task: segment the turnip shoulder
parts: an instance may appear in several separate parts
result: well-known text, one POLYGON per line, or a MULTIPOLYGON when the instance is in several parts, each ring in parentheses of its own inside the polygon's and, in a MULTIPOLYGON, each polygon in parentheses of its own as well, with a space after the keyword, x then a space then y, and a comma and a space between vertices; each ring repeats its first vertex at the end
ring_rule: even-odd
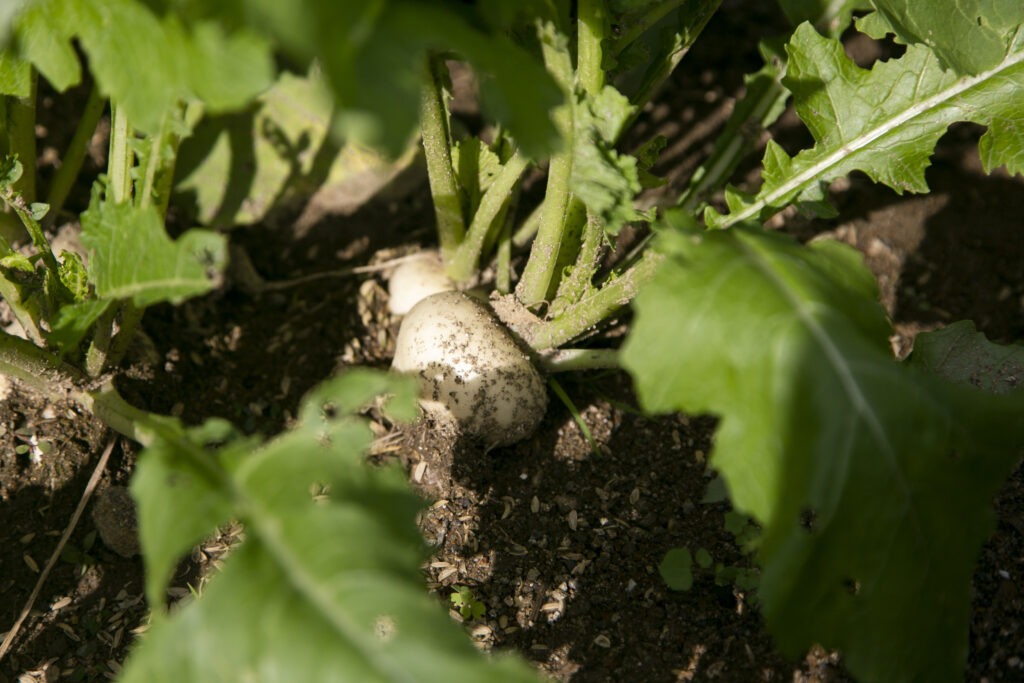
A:
POLYGON ((407 314, 418 301, 432 294, 456 289, 455 285, 446 275, 441 258, 436 251, 424 251, 412 259, 398 265, 389 277, 389 309, 392 314, 401 315, 407 314))

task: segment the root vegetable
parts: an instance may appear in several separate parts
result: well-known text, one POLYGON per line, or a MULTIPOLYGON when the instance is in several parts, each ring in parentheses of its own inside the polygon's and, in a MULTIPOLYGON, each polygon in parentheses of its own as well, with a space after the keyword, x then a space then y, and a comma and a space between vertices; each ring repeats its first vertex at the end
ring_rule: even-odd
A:
POLYGON ((542 419, 548 405, 545 384, 529 357, 516 343, 506 328, 480 303, 463 293, 452 291, 431 295, 416 304, 404 319, 398 337, 392 369, 416 376, 420 383, 420 402, 425 412, 436 420, 455 423, 462 433, 481 439, 487 448, 509 445, 530 436, 542 419))
POLYGON ((418 301, 432 294, 456 289, 455 285, 446 274, 440 256, 435 251, 425 251, 417 258, 398 265, 389 277, 389 311, 396 315, 406 315, 418 301))

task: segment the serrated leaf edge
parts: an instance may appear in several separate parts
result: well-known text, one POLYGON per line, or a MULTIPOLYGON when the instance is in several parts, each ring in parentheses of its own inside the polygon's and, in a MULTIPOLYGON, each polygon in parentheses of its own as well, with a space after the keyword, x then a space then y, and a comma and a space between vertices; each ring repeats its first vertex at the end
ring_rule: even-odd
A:
MULTIPOLYGON (((918 116, 953 99, 976 85, 994 77, 1024 61, 1024 49, 1009 54, 1000 64, 976 76, 963 78, 950 87, 912 106, 878 126, 867 131, 842 146, 837 150, 780 185, 739 212, 730 214, 718 227, 726 228, 757 217, 763 209, 821 176, 829 169, 837 165, 846 158, 863 149, 879 138, 889 133, 918 116)), ((1022 26, 1012 42, 1016 44, 1024 30, 1022 26)), ((929 58, 938 61, 933 53, 929 58)))

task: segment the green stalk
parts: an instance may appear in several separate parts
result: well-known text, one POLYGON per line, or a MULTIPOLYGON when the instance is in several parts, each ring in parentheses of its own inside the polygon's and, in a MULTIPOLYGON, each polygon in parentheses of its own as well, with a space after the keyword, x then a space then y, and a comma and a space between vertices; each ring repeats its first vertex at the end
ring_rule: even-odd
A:
MULTIPOLYGON (((165 217, 169 203, 170 194, 172 190, 178 151, 182 140, 181 136, 173 132, 168 132, 165 138, 165 142, 170 148, 171 152, 169 160, 162 166, 155 192, 158 202, 157 208, 161 217, 165 217)), ((173 115, 185 123, 186 128, 191 129, 202 116, 202 104, 197 102, 192 102, 183 108, 179 104, 173 115)))
POLYGON ((149 446, 153 439, 153 433, 158 430, 160 425, 170 419, 137 408, 126 402, 109 381, 97 390, 73 392, 71 395, 80 405, 113 430, 145 446, 149 446))
POLYGON ((44 264, 59 282, 59 265, 53 253, 49 243, 40 224, 33 216, 25 197, 10 191, 1 198, 18 216, 28 233, 44 264))
POLYGON ((125 300, 121 307, 118 333, 113 338, 110 343, 104 367, 114 367, 121 361, 135 336, 135 332, 142 318, 145 309, 134 305, 130 300, 125 300))
POLYGON ((587 210, 587 217, 583 232, 583 237, 577 260, 570 275, 562 281, 557 295, 550 308, 550 313, 553 317, 557 317, 569 307, 581 299, 592 286, 592 279, 597 270, 601 258, 604 235, 604 230, 599 218, 591 212, 587 210))
POLYGON ((602 42, 607 36, 609 21, 605 0, 579 0, 577 10, 578 17, 577 26, 577 61, 576 82, 585 93, 592 96, 599 94, 605 83, 605 73, 602 67, 602 42))
POLYGON ((139 409, 127 403, 109 382, 98 389, 75 389, 75 384, 84 381, 81 372, 69 365, 60 361, 58 357, 26 340, 0 331, 0 374, 14 378, 30 389, 55 402, 71 398, 114 430, 144 445, 149 441, 147 434, 168 419, 139 409))
POLYGON ((514 220, 516 197, 513 197, 503 222, 497 248, 497 256, 495 286, 499 294, 506 295, 511 291, 511 256, 512 246, 511 223, 514 220))
POLYGON ((447 261, 447 274, 456 282, 464 282, 475 273, 485 241, 503 208, 507 206, 512 194, 528 164, 528 160, 517 150, 507 161, 482 197, 465 238, 455 252, 452 258, 447 261))
POLYGON ((536 306, 547 300, 552 290, 565 231, 566 214, 570 203, 569 180, 572 168, 573 146, 573 125, 572 64, 568 52, 557 48, 552 41, 542 39, 541 44, 545 65, 555 80, 567 94, 569 103, 557 109, 553 115, 553 120, 564 142, 564 148, 552 157, 549 166, 545 197, 541 210, 538 230, 525 269, 516 289, 517 298, 526 306, 536 306))
POLYGON ((688 0, 665 0, 655 4, 641 17, 634 21, 631 25, 616 41, 613 54, 618 55, 651 27, 671 12, 688 0))
POLYGON ((557 347, 584 333, 618 309, 630 303, 641 287, 652 279, 662 256, 654 252, 647 252, 636 264, 624 273, 606 284, 599 290, 579 302, 554 319, 542 322, 531 330, 526 341, 533 349, 542 350, 557 347))
POLYGON ((36 320, 39 316, 22 304, 21 294, 16 285, 5 277, 0 274, 0 295, 8 304, 13 315, 22 327, 32 344, 40 346, 45 345, 45 338, 36 320))
POLYGON ((86 104, 73 137, 61 161, 61 165, 52 181, 47 198, 50 210, 46 220, 52 225, 61 209, 80 171, 86 155, 90 141, 106 105, 106 99, 100 93, 98 87, 94 85, 86 104))
POLYGON ((619 351, 615 349, 554 349, 539 355, 539 362, 543 369, 549 373, 614 368, 620 368, 619 351))
POLYGON ((16 379, 34 391, 53 401, 59 401, 67 397, 67 392, 70 388, 72 377, 68 376, 58 357, 29 341, 0 330, 0 374, 16 379))
POLYGON ((513 235, 512 240, 513 245, 518 248, 525 247, 531 241, 538 231, 543 206, 543 202, 531 211, 529 215, 523 222, 513 235))
POLYGON ((435 70, 444 66, 437 65, 434 59, 428 56, 425 62, 420 102, 420 126, 427 167, 429 183, 434 205, 440 246, 445 260, 452 257, 463 237, 465 228, 459 191, 452 163, 450 150, 451 144, 448 122, 447 106, 443 99, 440 74, 435 70))
MULTIPOLYGON (((629 99, 636 109, 623 127, 627 130, 639 115, 641 110, 660 88, 691 48, 720 4, 722 0, 698 0, 697 6, 686 18, 686 25, 683 31, 676 34, 674 42, 666 53, 655 58, 652 63, 652 67, 647 70, 638 89, 629 99)), ((658 14, 656 21, 680 4, 674 0, 654 7, 650 12, 650 18, 658 14)), ((616 47, 621 50, 626 44, 620 40, 616 47)), ((651 25, 647 24, 640 33, 651 25)))
POLYGON ((129 139, 132 134, 131 128, 127 117, 121 106, 115 104, 112 108, 112 114, 110 146, 108 157, 108 188, 109 196, 115 203, 119 204, 130 199, 132 195, 132 184, 130 171, 133 166, 133 154, 129 145, 129 139))
POLYGON ((91 377, 97 377, 102 373, 107 363, 107 356, 111 340, 113 322, 117 312, 117 304, 108 307, 98 318, 95 323, 93 337, 86 352, 85 366, 87 375, 91 377))
POLYGON ((16 154, 23 169, 22 175, 14 185, 14 189, 30 204, 36 201, 36 137, 35 133, 38 74, 34 67, 30 71, 30 90, 27 97, 7 97, 7 123, 8 151, 12 154, 16 154))
POLYGON ((156 133, 149 136, 150 150, 146 160, 146 166, 143 178, 143 185, 141 191, 136 193, 135 200, 140 209, 148 209, 152 202, 154 187, 157 171, 160 165, 160 149, 162 145, 168 116, 168 112, 165 110, 156 133))

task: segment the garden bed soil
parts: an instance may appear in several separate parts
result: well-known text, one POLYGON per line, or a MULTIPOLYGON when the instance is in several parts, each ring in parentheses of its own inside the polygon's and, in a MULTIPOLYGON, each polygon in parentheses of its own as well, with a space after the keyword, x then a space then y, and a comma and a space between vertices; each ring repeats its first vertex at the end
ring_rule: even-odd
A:
MULTIPOLYGON (((381 434, 372 459, 400 463, 426 499, 420 527, 432 553, 423 567, 425 585, 443 606, 455 586, 466 586, 488 607, 485 616, 464 626, 482 649, 516 650, 553 679, 567 681, 849 681, 838 655, 817 648, 789 659, 776 650, 749 595, 734 585, 717 586, 711 570, 697 572, 691 591, 669 591, 656 569, 668 549, 706 549, 716 563, 750 567, 724 525, 726 503, 704 503, 714 418, 694 416, 643 417, 623 373, 607 372, 558 377, 597 445, 593 449, 567 407, 554 398, 540 430, 525 443, 486 453, 476 444, 442 439, 424 424, 381 434)), ((396 327, 386 312, 386 294, 376 276, 339 276, 278 290, 261 292, 238 266, 243 252, 263 280, 274 281, 390 258, 430 240, 432 220, 429 197, 424 186, 405 197, 373 200, 346 216, 326 216, 299 236, 288 228, 300 209, 286 207, 263 224, 231 233, 236 262, 223 289, 178 307, 154 306, 142 325, 150 343, 137 348, 117 379, 124 396, 139 406, 195 423, 212 416, 228 418, 246 431, 273 434, 287 425, 304 393, 337 370, 354 365, 388 367, 396 327)), ((859 248, 879 280, 881 298, 895 322, 894 353, 904 357, 918 332, 969 317, 994 341, 1024 339, 1024 183, 1000 172, 988 177, 979 169, 976 128, 958 125, 942 141, 928 177, 932 195, 900 197, 857 176, 832 186, 842 222, 811 221, 789 213, 775 223, 804 240, 830 235, 859 248)), ((0 633, 13 624, 76 506, 110 433, 67 405, 46 405, 14 386, 3 385, 0 425, 0 633), (33 439, 53 446, 38 459, 22 447, 33 439)), ((101 680, 115 676, 132 642, 146 632, 142 561, 114 553, 96 538, 90 503, 0 670, 0 681, 101 680)), ((968 682, 1024 679, 1024 473, 1019 467, 994 502, 999 525, 982 552, 974 579, 968 682)), ((708 145, 753 58, 728 52, 754 24, 726 12, 714 20, 692 59, 707 71, 681 75, 647 114, 645 131, 669 136, 669 154, 659 169, 677 193, 708 145)), ((173 581, 170 596, 179 600, 208 579, 240 533, 230 527, 194 550, 173 581)), ((118 438, 97 490, 127 484, 138 448, 118 438)), ((798 126, 785 117, 774 131, 778 139, 802 145, 798 126)), ((621 329, 614 325, 606 333, 613 342, 621 329)))

